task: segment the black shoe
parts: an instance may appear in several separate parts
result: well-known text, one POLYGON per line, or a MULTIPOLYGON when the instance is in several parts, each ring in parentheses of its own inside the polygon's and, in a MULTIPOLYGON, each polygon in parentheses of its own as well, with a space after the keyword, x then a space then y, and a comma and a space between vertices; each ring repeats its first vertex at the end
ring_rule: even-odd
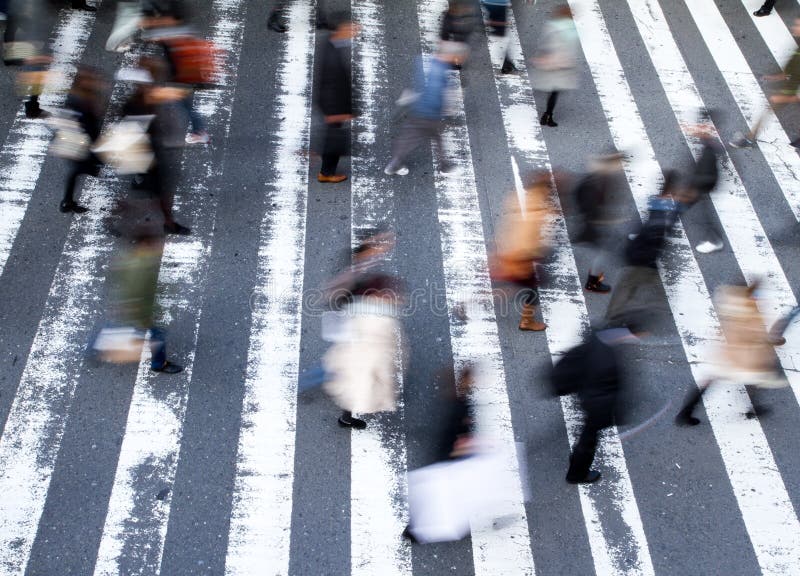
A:
POLYGON ((675 419, 675 424, 679 426, 697 426, 702 422, 699 419, 690 415, 679 413, 675 419))
POLYGON ((183 367, 168 361, 164 363, 164 365, 159 368, 151 368, 152 371, 167 374, 175 374, 179 373, 183 371, 183 367))
POLYGON ((501 68, 501 73, 506 74, 508 74, 516 71, 517 69, 513 62, 507 58, 506 58, 503 63, 503 64, 501 68))
POLYGON ((62 213, 72 212, 77 214, 81 214, 86 212, 89 210, 85 207, 77 204, 78 203, 72 202, 62 201, 59 208, 62 213))
POLYGON ((167 234, 187 235, 191 234, 191 229, 180 224, 176 222, 173 222, 168 224, 164 224, 164 232, 167 234))
POLYGON ((763 416, 768 415, 771 411, 771 409, 765 406, 753 406, 752 409, 745 413, 745 417, 748 419, 752 419, 763 416))
POLYGON ((26 118, 33 119, 43 119, 49 117, 50 115, 49 113, 39 107, 38 103, 32 103, 29 101, 25 101, 25 112, 26 118))
POLYGON ((583 479, 575 479, 568 476, 566 477, 566 481, 571 484, 586 484, 593 483, 599 480, 601 476, 601 472, 594 470, 590 470, 583 479))
POLYGON ((761 17, 769 15, 772 11, 763 7, 762 7, 757 10, 752 14, 758 17, 761 17))
POLYGON ((272 30, 280 33, 284 33, 288 31, 288 26, 281 21, 277 16, 273 14, 269 17, 268 22, 268 28, 272 30))
POLYGON ((552 113, 545 113, 540 120, 540 124, 544 126, 555 127, 559 125, 554 121, 552 113))
POLYGON ((781 346, 785 344, 786 343, 786 339, 784 337, 780 336, 774 337, 776 336, 769 336, 768 338, 768 342, 770 345, 777 346, 781 346))
POLYGON ((360 430, 365 429, 367 425, 365 421, 361 419, 353 417, 352 416, 348 418, 343 415, 339 417, 338 422, 341 427, 348 427, 360 430))
POLYGON ((406 526, 406 527, 402 533, 402 536, 407 539, 412 543, 418 543, 418 541, 411 531, 409 526, 406 526))
POLYGON ((74 9, 78 9, 91 12, 96 12, 97 8, 96 7, 87 5, 85 2, 73 2, 71 7, 74 9))
POLYGON ((585 285, 585 290, 592 292, 600 293, 605 294, 611 291, 611 286, 602 282, 604 276, 595 276, 589 275, 587 281, 585 285))

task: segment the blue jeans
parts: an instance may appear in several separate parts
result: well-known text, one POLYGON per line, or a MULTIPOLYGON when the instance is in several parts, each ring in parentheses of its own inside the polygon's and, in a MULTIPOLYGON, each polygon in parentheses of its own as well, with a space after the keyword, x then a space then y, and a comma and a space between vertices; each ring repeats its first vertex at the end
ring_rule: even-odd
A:
POLYGON ((192 91, 181 103, 188 114, 192 133, 198 134, 206 131, 206 127, 201 115, 195 111, 193 104, 194 93, 192 91))

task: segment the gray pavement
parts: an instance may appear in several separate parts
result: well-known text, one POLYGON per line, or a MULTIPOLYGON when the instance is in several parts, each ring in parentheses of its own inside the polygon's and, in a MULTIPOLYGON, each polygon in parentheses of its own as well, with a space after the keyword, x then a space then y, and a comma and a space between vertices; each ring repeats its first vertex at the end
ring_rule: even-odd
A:
MULTIPOLYGON (((14 484, 12 461, 0 462, 0 486, 16 488, 2 495, 0 532, 11 547, 0 555, 0 575, 162 574, 166 576, 239 574, 317 576, 345 574, 465 575, 526 574, 515 563, 489 567, 471 541, 410 547, 397 536, 397 557, 366 562, 351 555, 365 511, 357 509, 351 487, 379 481, 351 475, 351 432, 337 426, 338 409, 319 391, 300 396, 284 427, 293 445, 292 467, 263 484, 265 492, 289 478, 288 516, 266 516, 251 524, 233 521, 242 477, 259 473, 242 462, 242 432, 268 407, 251 402, 254 324, 261 321, 258 293, 265 237, 282 226, 283 172, 278 164, 284 114, 306 114, 302 107, 282 109, 281 66, 305 40, 318 48, 325 35, 306 22, 309 38, 277 34, 265 28, 270 2, 250 0, 191 1, 194 24, 209 38, 234 27, 236 56, 224 97, 201 109, 208 115, 211 146, 181 150, 177 218, 195 231, 188 239, 171 239, 177 250, 198 250, 195 262, 172 261, 177 271, 161 287, 172 299, 167 315, 170 356, 190 369, 181 376, 139 376, 135 365, 96 365, 79 354, 103 320, 106 270, 112 244, 90 244, 83 233, 104 234, 103 222, 57 212, 67 166, 47 156, 28 201, 0 281, 0 454, 31 457, 43 491, 14 484), (117 477, 132 414, 147 414, 174 445, 161 457, 141 462, 128 483, 117 477), (235 525, 265 535, 250 571, 233 572, 235 525), (47 406, 47 419, 30 454, 19 411, 25 393, 34 407, 47 406), (108 535, 116 485, 129 487, 133 505, 117 538, 108 535), (140 388, 159 401, 178 426, 160 412, 136 412, 140 388), (99 564, 112 542, 121 547, 111 563, 99 564), (82 258, 89 259, 89 278, 73 272, 82 258), (63 373, 40 370, 42 365, 63 367, 63 373), (192 266, 183 278, 179 266, 192 266)), ((702 427, 675 428, 671 417, 695 380, 678 330, 670 315, 663 315, 650 340, 625 350, 626 368, 633 387, 630 421, 619 432, 641 423, 671 401, 667 414, 645 430, 622 441, 625 469, 611 468, 602 452, 595 466, 606 475, 596 487, 582 490, 563 482, 570 446, 560 402, 546 394, 544 377, 552 351, 545 335, 519 332, 515 315, 496 318, 514 437, 525 446, 532 497, 524 509, 530 543, 503 546, 529 546, 537 574, 798 574, 798 561, 779 572, 769 560, 800 549, 796 534, 775 534, 776 548, 767 554, 754 545, 754 525, 746 521, 730 461, 720 449, 736 426, 715 429, 701 410, 702 427), (637 518, 624 517, 615 501, 628 477, 637 518), (640 525, 647 545, 639 546, 627 534, 640 525)), ((378 79, 375 144, 354 146, 355 159, 376 173, 375 194, 393 198, 390 218, 399 238, 392 263, 411 291, 444 292, 446 273, 435 171, 429 149, 414 154, 409 177, 387 178, 382 175, 398 125, 390 104, 411 82, 411 63, 421 50, 417 12, 437 8, 439 1, 379 0, 374 3, 384 25, 384 76, 378 79)), ((426 305, 404 320, 403 417, 369 419, 392 447, 391 427, 403 427, 407 461, 394 464, 400 472, 429 464, 435 456, 442 394, 453 375, 453 317, 426 305)), ((504 201, 515 184, 485 31, 478 29, 471 39, 472 54, 460 77, 486 249, 491 248, 504 201)), ((692 159, 626 2, 601 0, 599 5, 661 169, 686 167, 692 159)), ((297 198, 304 228, 300 276, 304 290, 318 288, 346 264, 351 242, 351 221, 362 208, 351 197, 352 181, 326 186, 316 181, 319 158, 300 154, 308 168, 306 198, 297 198)), ((575 175, 584 170, 587 156, 612 144, 612 134, 588 62, 580 57, 580 89, 561 96, 556 113, 559 126, 542 134, 553 171, 575 175)), ((729 152, 785 276, 797 297, 800 229, 760 148, 729 152)), ((666 20, 707 106, 726 112, 717 127, 724 142, 747 125, 683 0, 660 0, 666 20)), ((765 490, 788 495, 789 527, 796 526, 800 502, 797 391, 787 387, 764 394, 773 412, 757 421, 770 449, 754 467, 773 462, 782 483, 765 490)), ((749 15, 754 2, 715 2, 756 76, 780 71, 749 15)), ((301 320, 294 371, 302 372, 316 365, 326 349, 316 309, 283 294, 289 316, 294 305, 301 320)), ((115 2, 103 0, 93 21, 82 61, 112 74, 126 57, 102 49, 113 24, 115 2)), ((695 256, 708 290, 745 279, 728 241, 723 252, 695 256)), ((543 22, 556 2, 513 2, 524 57, 532 57, 543 22)), ((0 146, 20 119, 21 103, 13 94, 13 69, 0 73, 0 146)), ((87 179, 83 189, 93 208, 123 191, 123 183, 97 184, 87 179)), ((608 297, 584 293, 590 319, 601 322, 608 297)), ((69 9, 52 2, 43 8, 53 35, 69 9)), ((692 247, 700 240, 702 223, 690 212, 682 221, 692 247)), ((584 245, 571 246, 582 280, 591 257, 584 245)), ((771 17, 790 23, 800 6, 786 0, 771 17)), ((667 274, 682 275, 685 263, 669 252, 662 261, 667 274)), ((795 137, 797 112, 788 108, 779 118, 789 137, 795 137)), ((279 353, 284 341, 266 334, 260 358, 279 353)), ((351 11, 347 0, 326 0, 325 9, 351 11)), ((624 188, 625 211, 636 218, 634 197, 624 188)), ((732 440, 746 447, 753 439, 746 430, 732 440)), ((300 78, 310 71, 295 59, 291 68, 300 78)), ((258 439, 266 453, 276 438, 265 435, 258 439)), ((654 296, 668 311, 667 295, 660 287, 654 296)), ((7 186, 8 166, 0 165, 0 185, 7 186)), ((317 141, 320 126, 310 123, 310 142, 317 141)), ((403 519, 404 502, 393 502, 394 511, 403 519)), ((286 1, 290 13, 306 0, 286 1)), ((285 385, 278 377, 257 386, 285 385)), ((385 517, 375 510, 375 533, 385 517)), ((618 271, 606 274, 613 286, 618 271)))

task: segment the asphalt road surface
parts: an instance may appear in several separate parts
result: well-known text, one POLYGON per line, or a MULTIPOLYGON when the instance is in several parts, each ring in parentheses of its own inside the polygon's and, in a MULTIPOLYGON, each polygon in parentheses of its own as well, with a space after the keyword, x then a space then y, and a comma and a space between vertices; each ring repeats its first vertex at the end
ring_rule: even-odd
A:
MULTIPOLYGON (((116 247, 105 223, 127 183, 112 176, 84 179, 79 199, 90 211, 78 216, 58 212, 68 166, 46 153, 51 133, 38 121, 25 119, 11 68, 0 76, 0 575, 122 575, 491 576, 552 575, 800 574, 799 332, 791 326, 776 357, 790 386, 763 393, 770 413, 748 421, 749 389, 723 385, 705 398, 699 427, 678 428, 672 418, 685 395, 701 380, 720 326, 710 298, 717 286, 763 279, 763 312, 770 321, 796 304, 800 207, 800 158, 788 142, 797 136, 797 111, 788 106, 767 122, 754 149, 725 148, 722 183, 714 199, 713 223, 725 231, 725 249, 708 255, 695 250, 709 224, 692 211, 683 217, 660 264, 661 286, 647 297, 661 314, 649 340, 625 348, 630 420, 604 435, 595 466, 604 477, 595 485, 578 487, 564 482, 570 447, 581 419, 575 402, 547 395, 546 367, 604 315, 608 297, 581 290, 592 254, 568 238, 576 232, 568 191, 590 155, 614 146, 630 153, 618 193, 630 225, 620 225, 620 246, 668 169, 686 170, 698 143, 685 132, 701 108, 714 109, 715 129, 724 144, 754 123, 766 105, 764 74, 775 74, 797 45, 788 31, 800 4, 783 0, 768 18, 753 18, 758 0, 584 0, 571 2, 581 43, 579 89, 562 94, 556 109, 557 129, 538 126, 546 95, 533 91, 526 61, 534 54, 542 26, 556 1, 513 2, 514 25, 503 42, 479 27, 471 40, 471 59, 455 77, 445 141, 457 173, 443 176, 426 146, 412 157, 408 177, 386 177, 382 171, 401 120, 393 102, 410 85, 413 60, 432 51, 444 0, 326 0, 324 9, 349 11, 363 28, 352 49, 359 115, 353 124, 353 155, 341 164, 350 179, 336 186, 315 181, 320 159, 309 152, 321 133, 313 101, 314 61, 325 32, 314 28, 316 5, 312 0, 286 0, 287 34, 267 30, 270 0, 189 0, 194 26, 226 51, 219 87, 196 94, 195 104, 207 122, 212 144, 175 150, 176 216, 193 234, 168 239, 159 279, 159 302, 171 358, 187 368, 180 375, 153 374, 147 365, 101 365, 86 358, 87 343, 105 321, 107 271, 116 247), (316 365, 326 349, 314 293, 345 264, 358 232, 383 222, 397 230, 397 246, 387 266, 405 280, 414 311, 403 316, 402 405, 397 413, 370 416, 364 432, 340 429, 334 404, 318 390, 297 396, 298 375, 316 365), (475 408, 507 454, 530 490, 526 499, 520 486, 504 494, 509 512, 495 524, 476 522, 469 538, 450 544, 412 545, 400 536, 407 521, 406 473, 433 461, 445 392, 457 368, 471 360, 483 366, 475 408), (541 301, 547 332, 526 334, 492 299, 487 260, 506 198, 515 188, 516 175, 534 169, 553 170, 567 217, 554 223, 556 241, 541 301), (499 74, 505 41, 520 72, 499 74)), ((67 80, 74 64, 86 63, 111 74, 136 58, 103 49, 115 18, 115 2, 102 0, 95 15, 50 2, 41 8, 56 66, 67 80)), ((109 119, 117 116, 128 88, 118 82, 109 102, 109 119)), ((63 103, 63 91, 44 96, 45 108, 63 103)), ((614 286, 622 265, 609 265, 607 281, 614 286)))

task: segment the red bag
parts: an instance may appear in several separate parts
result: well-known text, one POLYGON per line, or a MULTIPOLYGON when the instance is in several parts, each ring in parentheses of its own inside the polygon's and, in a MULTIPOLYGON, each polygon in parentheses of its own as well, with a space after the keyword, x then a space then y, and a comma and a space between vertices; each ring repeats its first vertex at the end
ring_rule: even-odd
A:
POLYGON ((166 44, 174 69, 176 82, 186 84, 214 84, 217 76, 217 58, 221 55, 221 51, 215 47, 213 43, 206 40, 190 36, 183 36, 168 40, 166 44))

